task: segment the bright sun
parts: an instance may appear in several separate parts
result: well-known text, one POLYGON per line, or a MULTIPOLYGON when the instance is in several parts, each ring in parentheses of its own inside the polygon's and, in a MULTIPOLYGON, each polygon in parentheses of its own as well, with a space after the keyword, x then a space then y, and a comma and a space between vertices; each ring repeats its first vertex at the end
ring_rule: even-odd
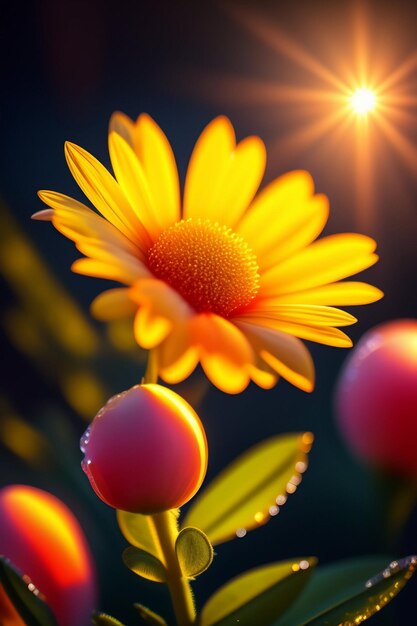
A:
POLYGON ((352 107, 355 113, 359 115, 365 115, 375 108, 376 104, 376 97, 374 93, 370 90, 366 88, 359 88, 350 96, 349 100, 352 107))

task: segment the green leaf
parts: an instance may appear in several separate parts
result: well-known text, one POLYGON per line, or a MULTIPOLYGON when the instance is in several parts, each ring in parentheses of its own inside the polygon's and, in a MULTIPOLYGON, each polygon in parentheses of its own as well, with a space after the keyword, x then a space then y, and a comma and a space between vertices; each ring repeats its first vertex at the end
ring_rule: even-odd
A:
POLYGON ((131 513, 119 510, 117 510, 117 519, 121 532, 130 544, 154 556, 159 559, 162 557, 161 552, 152 520, 152 516, 131 513))
POLYGON ((138 575, 149 580, 156 582, 166 582, 166 570, 164 564, 154 556, 136 547, 130 546, 123 551, 122 557, 125 564, 128 568, 138 575))
POLYGON ((42 596, 35 586, 27 576, 22 576, 15 568, 8 559, 0 555, 0 582, 15 608, 27 626, 57 626, 57 622, 52 612, 48 606, 41 598, 42 596))
POLYGON ((96 626, 124 626, 120 621, 113 617, 107 614, 97 612, 92 615, 92 623, 96 626))
POLYGON ((232 626, 236 624, 240 626, 268 626, 290 606, 297 597, 309 579, 312 568, 316 563, 315 559, 303 559, 299 561, 292 560, 272 564, 251 570, 235 578, 215 592, 205 605, 198 621, 199 626, 232 626))
POLYGON ((274 626, 321 626, 325 624, 352 624, 361 623, 372 616, 390 601, 404 586, 416 569, 417 563, 417 557, 408 557, 398 561, 394 561, 385 568, 386 561, 377 558, 346 561, 319 568, 301 596, 295 605, 280 619, 274 622, 274 626), (383 570, 375 576, 375 571, 383 570))
POLYGON ((207 536, 199 529, 191 527, 185 527, 179 534, 176 541, 175 548, 180 565, 184 576, 192 578, 197 576, 204 572, 211 564, 213 560, 213 548, 207 536))
POLYGON ((201 528, 213 544, 218 544, 238 536, 243 536, 246 532, 267 522, 271 515, 278 513, 280 507, 286 500, 288 493, 293 493, 301 481, 301 475, 307 467, 307 453, 311 448, 313 437, 312 433, 280 435, 260 443, 243 454, 217 476, 214 480, 194 501, 189 510, 183 525, 201 528))
POLYGON ((155 626, 167 626, 166 621, 160 616, 148 608, 138 603, 135 603, 134 606, 138 611, 141 618, 145 621, 155 626))

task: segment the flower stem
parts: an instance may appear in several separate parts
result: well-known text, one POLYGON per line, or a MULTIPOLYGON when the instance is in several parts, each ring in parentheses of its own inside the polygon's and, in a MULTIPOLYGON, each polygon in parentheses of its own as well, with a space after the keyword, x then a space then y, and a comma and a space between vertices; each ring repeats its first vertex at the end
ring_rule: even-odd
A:
POLYGON ((161 549, 164 556, 167 573, 167 582, 171 597, 172 603, 178 626, 191 626, 195 621, 196 614, 194 601, 189 580, 183 576, 175 549, 175 544, 178 533, 178 527, 175 515, 171 511, 167 511, 152 515, 154 527, 157 534, 161 549))
POLYGON ((158 379, 158 368, 156 350, 151 350, 149 351, 147 367, 142 381, 145 384, 152 384, 157 383, 158 379))
MULTIPOLYGON (((172 603, 178 626, 191 626, 195 621, 196 614, 194 601, 189 580, 182 573, 175 549, 175 544, 178 534, 178 528, 177 517, 170 511, 165 511, 151 516, 165 562, 167 573, 167 582, 171 597, 172 603)), ((158 367, 156 354, 156 350, 149 351, 147 368, 142 383, 149 384, 157 383, 158 377, 158 367)))

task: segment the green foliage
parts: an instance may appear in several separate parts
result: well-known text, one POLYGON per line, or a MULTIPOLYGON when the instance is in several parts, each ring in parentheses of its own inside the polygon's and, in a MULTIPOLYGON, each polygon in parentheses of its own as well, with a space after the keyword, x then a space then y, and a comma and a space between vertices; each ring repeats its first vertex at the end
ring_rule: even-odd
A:
POLYGON ((135 603, 134 606, 138 612, 143 621, 147 622, 153 626, 167 626, 166 621, 160 616, 154 612, 150 609, 138 603, 135 603))
POLYGON ((206 533, 212 544, 218 544, 233 538, 238 530, 246 531, 265 523, 270 517, 271 507, 276 507, 277 497, 286 498, 286 494, 294 491, 301 479, 301 474, 307 466, 307 453, 311 446, 313 436, 309 433, 302 434, 298 433, 274 437, 258 444, 243 454, 217 476, 211 484, 194 501, 184 521, 184 525, 200 528, 206 533))
POLYGON ((8 560, 0 555, 0 582, 15 608, 27 626, 57 626, 57 622, 50 609, 46 603, 42 601, 39 592, 27 577, 20 575, 8 560))
POLYGON ((274 626, 321 626, 325 624, 359 624, 369 618, 389 602, 403 587, 412 575, 417 565, 417 557, 407 557, 384 568, 386 560, 374 557, 373 558, 344 561, 318 569, 299 599, 282 618, 274 622, 274 626), (382 569, 382 572, 375 576, 375 572, 382 569))
POLYGON ((180 565, 184 576, 191 578, 198 576, 206 570, 212 562, 213 558, 213 548, 207 536, 199 529, 191 527, 185 527, 179 534, 177 538, 175 548, 180 565))
POLYGON ((164 564, 157 558, 151 554, 133 546, 130 546, 123 551, 122 557, 125 564, 128 568, 138 575, 149 580, 156 582, 166 582, 166 570, 164 564))
POLYGON ((151 516, 131 513, 119 510, 117 510, 117 519, 121 532, 130 544, 150 554, 159 559, 161 558, 161 553, 151 516))
POLYGON ((300 561, 294 560, 276 563, 251 570, 235 578, 226 584, 213 594, 204 607, 198 621, 198 626, 232 626, 236 624, 240 626, 268 626, 290 606, 301 592, 308 580, 315 563, 315 559, 304 559, 300 561))
POLYGON ((92 624, 95 626, 124 626, 120 621, 113 617, 107 614, 95 612, 92 617, 92 624))

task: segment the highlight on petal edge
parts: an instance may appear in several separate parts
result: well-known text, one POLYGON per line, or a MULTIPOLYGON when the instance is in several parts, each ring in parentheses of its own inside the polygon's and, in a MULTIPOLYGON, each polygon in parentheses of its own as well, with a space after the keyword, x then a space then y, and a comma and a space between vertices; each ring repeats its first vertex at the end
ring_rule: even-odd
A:
POLYGON ((39 191, 39 196, 49 208, 33 217, 51 221, 57 230, 73 241, 84 256, 73 263, 73 272, 118 281, 123 287, 104 291, 92 303, 92 313, 102 321, 134 315, 134 333, 139 346, 156 352, 159 374, 166 383, 175 384, 187 378, 199 363, 212 383, 227 393, 241 393, 251 380, 264 389, 273 387, 280 376, 306 392, 314 389, 314 364, 302 339, 337 347, 350 347, 352 342, 340 328, 356 323, 356 318, 337 307, 372 303, 382 297, 382 291, 364 282, 343 280, 372 266, 377 260, 375 240, 360 234, 329 235, 316 241, 327 222, 329 209, 327 197, 315 192, 311 176, 305 171, 292 171, 272 181, 258 193, 266 164, 265 144, 255 135, 237 143, 232 125, 224 115, 216 118, 203 130, 192 153, 185 181, 184 198, 180 201, 178 173, 172 149, 161 129, 148 115, 141 114, 135 122, 122 113, 115 113, 110 120, 109 149, 114 176, 83 148, 67 142, 65 152, 70 172, 96 211, 69 197, 53 191, 39 191))
MULTIPOLYGON (((0 490, 0 553, 7 557, 23 574, 28 576, 44 597, 56 617, 59 626, 87 626, 90 622, 91 614, 96 605, 97 598, 96 577, 89 548, 79 523, 66 505, 53 495, 40 489, 24 485, 11 485, 0 490)), ((7 597, 4 591, 0 589, 0 618, 5 619, 12 619, 11 624, 23 624, 7 597)))

